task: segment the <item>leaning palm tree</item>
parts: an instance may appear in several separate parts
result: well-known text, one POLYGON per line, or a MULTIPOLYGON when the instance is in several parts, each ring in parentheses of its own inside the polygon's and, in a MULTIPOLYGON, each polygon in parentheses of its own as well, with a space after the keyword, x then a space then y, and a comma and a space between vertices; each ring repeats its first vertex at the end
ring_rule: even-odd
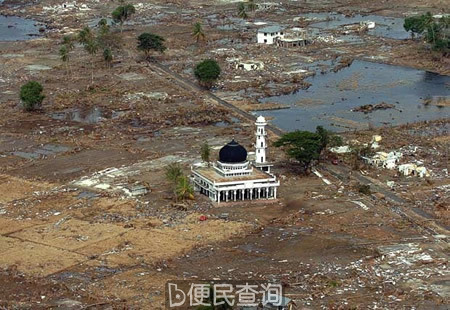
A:
POLYGON ((244 19, 246 19, 248 16, 246 11, 246 7, 244 3, 242 2, 241 1, 238 5, 238 16, 244 19))
POLYGON ((194 25, 192 36, 195 38, 197 43, 201 40, 205 40, 205 34, 204 34, 202 25, 200 22, 196 22, 194 25))

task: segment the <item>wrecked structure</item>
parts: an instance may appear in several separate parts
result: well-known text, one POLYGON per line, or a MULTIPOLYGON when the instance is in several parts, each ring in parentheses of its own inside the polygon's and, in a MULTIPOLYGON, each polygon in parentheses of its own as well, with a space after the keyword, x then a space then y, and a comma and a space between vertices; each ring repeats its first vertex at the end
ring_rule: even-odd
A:
POLYGON ((249 71, 260 70, 264 69, 264 63, 261 61, 252 60, 248 60, 246 61, 237 61, 236 64, 236 69, 244 70, 249 71))
POLYGON ((247 157, 247 150, 233 139, 233 140, 220 149, 218 161, 214 163, 212 167, 199 164, 192 167, 194 187, 194 189, 217 203, 230 201, 245 200, 276 199, 277 195, 277 189, 280 183, 270 171, 271 164, 267 161, 267 144, 266 139, 267 133, 265 128, 267 123, 264 117, 259 116, 255 124, 256 128, 255 161, 249 161, 247 157))
POLYGON ((308 39, 308 35, 306 29, 296 27, 286 31, 283 37, 277 37, 275 40, 276 45, 282 47, 301 47, 311 43, 311 40, 308 39))
POLYGON ((284 30, 281 26, 273 25, 274 26, 269 26, 259 29, 257 33, 257 42, 261 44, 266 44, 271 45, 275 43, 277 39, 282 39, 284 36, 284 30))

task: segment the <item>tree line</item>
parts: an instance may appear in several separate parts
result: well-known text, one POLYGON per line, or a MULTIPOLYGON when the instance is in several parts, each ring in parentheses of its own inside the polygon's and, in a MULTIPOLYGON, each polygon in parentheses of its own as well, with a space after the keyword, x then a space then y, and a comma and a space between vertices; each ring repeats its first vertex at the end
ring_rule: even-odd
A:
POLYGON ((450 51, 450 16, 445 15, 439 18, 432 17, 432 13, 428 12, 425 14, 416 16, 412 16, 405 18, 404 23, 404 29, 411 33, 411 38, 423 37, 426 42, 430 44, 433 50, 442 52, 444 56, 445 55, 449 55, 450 51))

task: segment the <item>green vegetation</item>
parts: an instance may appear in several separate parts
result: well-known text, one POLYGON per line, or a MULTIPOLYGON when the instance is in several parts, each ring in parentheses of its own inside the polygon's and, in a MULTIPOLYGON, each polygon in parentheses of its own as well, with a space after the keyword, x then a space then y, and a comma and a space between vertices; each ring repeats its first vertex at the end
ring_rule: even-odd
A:
POLYGON ((194 26, 192 36, 195 38, 197 43, 201 40, 205 40, 206 37, 203 30, 202 24, 199 22, 198 22, 194 24, 194 26))
POLYGON ((290 132, 285 134, 274 143, 275 147, 283 147, 288 157, 289 157, 297 161, 302 167, 305 172, 311 167, 313 161, 318 160, 321 152, 322 146, 321 136, 319 134, 307 131, 301 131, 297 130, 297 131, 290 132))
POLYGON ((358 192, 363 194, 366 195, 371 195, 372 193, 370 187, 370 185, 360 184, 358 186, 358 192))
POLYGON ((94 32, 87 26, 86 26, 79 32, 78 36, 78 40, 83 46, 85 50, 91 57, 91 83, 93 83, 94 79, 94 60, 99 48, 99 44, 94 32))
POLYGON ((317 126, 316 128, 316 132, 321 138, 321 144, 322 150, 323 150, 328 147, 334 147, 341 146, 343 145, 343 141, 341 137, 330 131, 325 129, 321 126, 317 126))
POLYGON ((194 197, 194 191, 192 185, 191 185, 188 177, 183 174, 182 167, 177 163, 169 164, 165 169, 166 179, 171 183, 173 188, 174 194, 176 200, 193 199, 194 197))
POLYGON ((297 161, 301 166, 304 172, 308 171, 311 167, 313 163, 318 161, 322 152, 328 147, 342 145, 342 138, 329 131, 324 129, 322 126, 318 126, 315 133, 307 131, 299 131, 299 130, 291 132, 285 134, 274 143, 275 147, 284 147, 287 156, 297 161))
POLYGON ((244 3, 242 2, 241 1, 238 5, 238 15, 240 18, 247 19, 248 17, 248 15, 246 11, 246 7, 244 3))
POLYGON ((249 0, 248 3, 247 7, 248 7, 249 10, 253 12, 254 11, 256 10, 257 6, 254 0, 249 0))
POLYGON ((110 48, 106 47, 103 51, 103 58, 105 61, 109 69, 111 66, 111 65, 113 58, 112 52, 110 48))
POLYGON ((210 163, 210 159, 211 149, 208 143, 206 142, 202 144, 201 151, 201 156, 202 160, 208 164, 208 167, 210 163))
POLYGON ((431 44, 433 50, 438 51, 443 53, 443 55, 448 55, 450 52, 450 40, 449 36, 450 30, 450 16, 444 16, 438 19, 434 18, 430 12, 419 16, 413 16, 405 18, 404 25, 404 29, 409 32, 411 32, 411 36, 414 38, 415 36, 424 35, 424 39, 431 44))
POLYGON ((178 178, 176 186, 176 199, 179 200, 190 199, 194 199, 194 190, 190 182, 188 177, 184 175, 183 175, 178 178))
POLYGON ((169 164, 165 169, 165 173, 167 180, 173 183, 176 183, 179 177, 181 177, 183 174, 181 166, 177 163, 173 163, 175 164, 169 164))
POLYGON ((122 5, 116 8, 112 13, 112 18, 115 23, 119 23, 120 25, 120 30, 122 33, 123 29, 123 26, 124 22, 128 20, 136 11, 134 6, 131 4, 125 4, 127 5, 122 5))
POLYGON ((67 74, 71 73, 70 72, 69 59, 70 61, 70 51, 72 51, 74 47, 73 38, 69 36, 65 35, 67 36, 64 36, 62 42, 62 46, 59 51, 59 54, 61 59, 66 66, 67 74))
POLYGON ((198 80, 200 84, 207 88, 211 88, 217 80, 219 78, 221 71, 220 67, 216 61, 211 59, 207 59, 197 64, 194 70, 194 74, 195 76, 198 80))
POLYGON ((151 51, 156 51, 162 53, 166 50, 166 46, 164 44, 165 39, 162 37, 158 35, 150 33, 142 33, 138 38, 138 44, 137 48, 145 53, 147 60, 150 56, 151 51))
POLYGON ((23 85, 20 90, 20 98, 22 102, 23 106, 26 111, 31 111, 35 110, 41 106, 42 102, 45 97, 42 93, 43 92, 43 88, 41 84, 35 81, 30 81, 23 85))

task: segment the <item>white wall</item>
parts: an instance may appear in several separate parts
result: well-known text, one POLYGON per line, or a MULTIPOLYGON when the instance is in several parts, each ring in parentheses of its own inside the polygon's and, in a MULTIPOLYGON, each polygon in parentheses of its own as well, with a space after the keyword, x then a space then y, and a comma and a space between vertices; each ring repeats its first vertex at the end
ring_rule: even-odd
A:
POLYGON ((285 34, 281 35, 280 36, 280 32, 274 33, 273 32, 273 36, 271 33, 267 33, 267 35, 263 35, 265 34, 261 32, 258 32, 257 35, 257 41, 258 43, 267 44, 269 45, 274 44, 274 39, 277 37, 283 38, 285 34))

